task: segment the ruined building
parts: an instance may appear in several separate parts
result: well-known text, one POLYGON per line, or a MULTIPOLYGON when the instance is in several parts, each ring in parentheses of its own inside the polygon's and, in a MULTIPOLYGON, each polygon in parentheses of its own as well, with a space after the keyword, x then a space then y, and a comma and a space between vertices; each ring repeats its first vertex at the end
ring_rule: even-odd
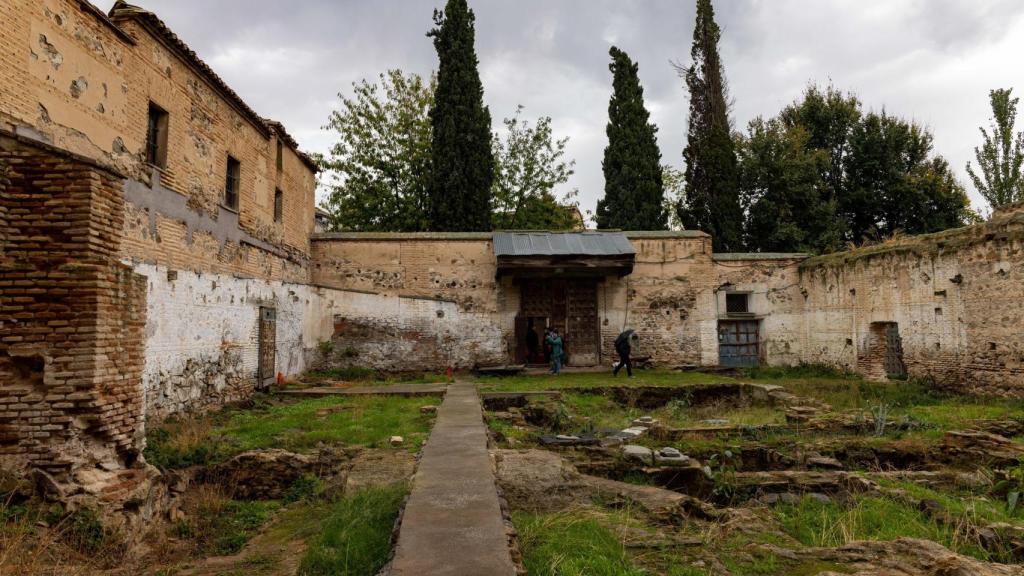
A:
POLYGON ((983 225, 817 258, 796 254, 713 254, 709 237, 700 231, 620 233, 371 234, 317 233, 314 203, 315 166, 280 124, 256 113, 153 13, 120 2, 106 15, 84 0, 6 0, 0 3, 0 339, 0 466, 44 470, 60 481, 88 469, 128 467, 139 459, 146 422, 221 404, 315 366, 366 366, 384 370, 464 368, 528 362, 527 332, 555 325, 566 335, 571 365, 609 365, 614 337, 627 326, 641 333, 642 353, 661 365, 830 364, 881 379, 910 374, 962 392, 1009 395, 1024 393, 1024 207, 1006 209, 983 225))

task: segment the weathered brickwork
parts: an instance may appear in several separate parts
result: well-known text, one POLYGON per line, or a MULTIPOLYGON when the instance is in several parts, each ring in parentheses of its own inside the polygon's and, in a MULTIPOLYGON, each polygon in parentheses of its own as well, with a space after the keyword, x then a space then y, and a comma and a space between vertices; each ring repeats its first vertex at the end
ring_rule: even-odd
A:
POLYGON ((141 373, 144 361, 145 287, 141 278, 118 261, 122 205, 121 178, 86 161, 0 135, 0 197, 4 244, 0 273, 0 460, 7 466, 31 466, 62 474, 83 464, 103 461, 128 464, 138 456, 142 418, 141 373))
MULTIPOLYGON (((0 7, 4 33, 0 34, 0 127, 94 161, 123 175, 122 198, 117 207, 115 258, 150 278, 156 268, 186 278, 205 275, 233 288, 226 298, 223 290, 199 290, 191 299, 224 303, 212 316, 253 319, 260 305, 244 295, 264 291, 268 281, 280 287, 277 292, 309 293, 309 236, 313 229, 315 168, 280 124, 257 115, 153 13, 118 2, 107 16, 84 0, 7 0, 0 7), (167 113, 166 142, 160 168, 147 163, 146 147, 151 103, 167 113), (240 162, 238 210, 224 206, 228 155, 240 162), (281 192, 280 213, 275 213, 275 193, 281 192)), ((184 409, 201 409, 232 396, 224 393, 199 394, 195 383, 204 378, 213 382, 205 390, 224 390, 215 382, 236 381, 238 390, 252 390, 256 378, 254 362, 233 362, 218 338, 205 338, 159 356, 147 353, 143 358, 146 390, 146 410, 156 417, 184 409), (168 354, 176 363, 163 361, 168 354)), ((307 356, 316 343, 283 339, 279 357, 307 356)), ((186 314, 168 318, 155 317, 163 330, 191 333, 186 314)), ((283 374, 294 377, 304 362, 282 361, 283 374)), ((306 308, 304 324, 313 324, 318 312, 306 308)), ((158 330, 146 326, 147 346, 158 330)), ((160 292, 151 296, 163 300, 169 294, 160 292)), ((180 303, 171 292, 170 304, 180 303)))
POLYGON ((963 392, 983 394, 1024 395, 1024 207, 1016 206, 994 215, 988 224, 894 241, 884 245, 812 259, 801 265, 800 287, 805 293, 806 345, 802 360, 841 366, 882 379, 886 372, 881 364, 884 351, 878 330, 881 323, 896 323, 902 343, 904 363, 911 376, 929 380, 940 386, 963 392))

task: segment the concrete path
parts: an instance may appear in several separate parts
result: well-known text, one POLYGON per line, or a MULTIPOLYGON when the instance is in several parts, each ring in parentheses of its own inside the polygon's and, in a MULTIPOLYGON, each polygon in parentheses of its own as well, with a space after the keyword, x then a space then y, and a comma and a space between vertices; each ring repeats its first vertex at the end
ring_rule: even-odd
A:
POLYGON ((457 383, 450 386, 438 413, 438 417, 423 453, 401 524, 395 556, 391 569, 391 576, 514 576, 516 572, 508 548, 508 537, 502 517, 493 473, 487 447, 487 439, 480 400, 473 385, 457 383))

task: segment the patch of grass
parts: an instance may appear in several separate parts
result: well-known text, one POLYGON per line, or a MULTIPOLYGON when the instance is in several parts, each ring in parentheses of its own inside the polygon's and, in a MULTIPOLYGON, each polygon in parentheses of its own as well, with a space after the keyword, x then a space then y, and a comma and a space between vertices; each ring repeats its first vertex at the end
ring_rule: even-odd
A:
POLYGON ((361 576, 377 573, 390 558, 392 531, 408 489, 404 484, 383 488, 369 488, 331 504, 318 524, 321 531, 308 542, 308 547, 302 559, 298 573, 303 576, 361 576))
POLYGON ((364 445, 369 447, 388 448, 390 435, 404 436, 406 449, 418 451, 429 434, 434 416, 420 414, 420 407, 437 403, 437 399, 428 397, 407 398, 392 396, 365 396, 343 397, 334 396, 277 404, 260 404, 253 408, 227 408, 216 414, 169 421, 148 431, 145 455, 148 462, 168 468, 183 468, 195 465, 207 465, 224 461, 237 454, 251 449, 280 448, 295 451, 305 451, 316 447, 319 443, 364 445))
POLYGON ((903 491, 910 497, 918 501, 927 499, 936 501, 952 516, 975 525, 982 526, 995 523, 1006 523, 1023 525, 1024 511, 1018 510, 1012 514, 1008 513, 1006 502, 1002 499, 974 493, 969 490, 938 490, 909 481, 901 481, 882 478, 875 480, 882 486, 903 491))
POLYGON ((793 379, 808 379, 812 378, 825 379, 860 379, 854 374, 842 371, 830 366, 818 364, 802 364, 795 366, 764 367, 748 368, 743 370, 743 374, 746 379, 764 380, 793 379))
POLYGON ((441 383, 450 381, 449 377, 442 373, 420 372, 416 371, 399 373, 383 373, 373 369, 356 367, 351 367, 307 372, 300 379, 307 384, 313 384, 333 381, 338 382, 350 382, 362 385, 418 384, 441 383))
POLYGON ((595 519, 569 513, 543 514, 516 512, 513 516, 513 522, 519 534, 519 542, 528 572, 535 576, 647 576, 647 571, 634 567, 626 548, 614 533, 595 519))
POLYGON ((987 560, 989 555, 957 527, 942 524, 928 517, 908 504, 889 497, 861 497, 848 507, 836 502, 822 503, 808 497, 793 505, 781 505, 774 508, 774 513, 784 530, 804 545, 818 547, 838 547, 857 540, 892 540, 902 537, 926 539, 940 543, 957 552, 987 560))
POLYGON ((273 447, 296 451, 313 449, 321 442, 329 444, 354 444, 380 448, 388 448, 390 435, 402 435, 405 439, 405 446, 412 451, 418 450, 426 439, 434 416, 420 414, 420 407, 438 403, 436 398, 423 397, 409 398, 390 396, 359 396, 355 397, 325 397, 274 406, 262 411, 243 411, 235 413, 216 429, 216 433, 227 438, 237 452, 260 448, 273 447))
POLYGON ((556 390, 569 387, 648 386, 674 386, 728 382, 734 382, 734 379, 721 375, 696 372, 686 372, 662 369, 634 371, 635 377, 630 379, 621 373, 618 377, 613 377, 610 370, 601 372, 567 372, 556 376, 548 374, 507 376, 477 376, 475 381, 486 391, 505 391, 510 392, 556 390))
POLYGON ((177 522, 171 527, 176 536, 194 542, 196 554, 202 556, 235 554, 254 536, 274 512, 280 508, 280 504, 276 502, 248 501, 238 501, 227 498, 218 488, 211 486, 200 486, 187 505, 187 518, 177 522))

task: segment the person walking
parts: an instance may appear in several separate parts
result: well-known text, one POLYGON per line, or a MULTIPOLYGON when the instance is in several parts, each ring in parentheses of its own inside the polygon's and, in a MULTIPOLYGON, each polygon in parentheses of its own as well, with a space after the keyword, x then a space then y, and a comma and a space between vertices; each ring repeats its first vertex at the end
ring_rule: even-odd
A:
POLYGON ((633 329, 627 329, 618 336, 614 343, 615 350, 619 356, 619 362, 615 367, 613 371, 613 377, 617 377, 618 372, 625 365, 628 377, 633 378, 631 359, 630 357, 632 349, 638 340, 638 337, 633 329))
POLYGON ((564 344, 562 339, 559 334, 557 329, 552 328, 546 340, 550 348, 551 368, 551 373, 556 375, 560 373, 562 365, 564 350, 564 344))

